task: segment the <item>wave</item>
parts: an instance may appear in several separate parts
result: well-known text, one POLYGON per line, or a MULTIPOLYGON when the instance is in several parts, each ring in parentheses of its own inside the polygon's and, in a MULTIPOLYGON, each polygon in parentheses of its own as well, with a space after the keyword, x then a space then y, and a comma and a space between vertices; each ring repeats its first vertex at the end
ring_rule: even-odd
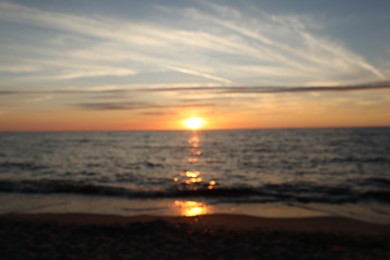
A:
POLYGON ((21 170, 38 170, 47 169, 48 167, 44 165, 34 163, 30 162, 18 162, 6 161, 0 163, 0 169, 10 169, 15 168, 21 170))
POLYGON ((212 198, 222 202, 235 202, 239 203, 262 202, 276 202, 321 203, 329 203, 334 204, 373 201, 386 204, 390 203, 390 190, 372 190, 358 191, 350 188, 342 187, 314 186, 309 184, 270 184, 259 187, 217 187, 213 189, 207 189, 207 187, 199 187, 196 189, 189 189, 181 185, 171 186, 165 189, 144 189, 116 186, 111 186, 98 183, 82 183, 73 181, 51 180, 44 180, 36 181, 32 180, 12 181, 5 181, 0 181, 0 192, 26 193, 41 194, 69 194, 99 196, 108 196, 143 199, 197 197, 212 198))

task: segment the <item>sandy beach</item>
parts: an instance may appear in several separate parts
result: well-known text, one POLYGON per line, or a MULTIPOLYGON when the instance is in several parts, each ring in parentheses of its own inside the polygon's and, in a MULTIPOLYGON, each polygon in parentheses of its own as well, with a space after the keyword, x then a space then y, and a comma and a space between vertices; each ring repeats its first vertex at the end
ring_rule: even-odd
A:
POLYGON ((72 259, 174 259, 182 258, 191 259, 212 259, 290 259, 294 258, 327 259, 387 259, 390 255, 390 226, 373 224, 337 217, 323 217, 280 219, 274 218, 262 218, 243 215, 221 214, 192 217, 174 217, 142 216, 127 217, 111 215, 79 214, 6 214, 0 216, 0 250, 4 259, 55 259, 59 258, 72 259))

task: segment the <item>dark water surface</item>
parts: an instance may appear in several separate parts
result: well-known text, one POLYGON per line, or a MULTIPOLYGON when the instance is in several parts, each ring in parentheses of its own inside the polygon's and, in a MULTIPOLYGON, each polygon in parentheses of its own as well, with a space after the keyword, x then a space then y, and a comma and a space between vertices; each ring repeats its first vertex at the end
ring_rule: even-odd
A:
POLYGON ((306 129, 272 130, 203 131, 196 132, 184 131, 102 132, 30 133, 0 133, 0 193, 5 194, 38 194, 47 196, 66 195, 124 198, 128 200, 169 199, 186 200, 200 200, 216 204, 222 203, 249 204, 280 203, 288 205, 308 206, 318 204, 329 206, 336 205, 356 205, 381 214, 388 219, 390 200, 390 128, 357 128, 355 129, 306 129))

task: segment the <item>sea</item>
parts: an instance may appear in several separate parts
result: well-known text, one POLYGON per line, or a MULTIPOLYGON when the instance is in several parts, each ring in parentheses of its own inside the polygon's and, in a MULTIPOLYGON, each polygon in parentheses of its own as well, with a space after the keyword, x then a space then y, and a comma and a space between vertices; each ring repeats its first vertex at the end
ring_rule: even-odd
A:
POLYGON ((26 132, 0 133, 0 214, 17 213, 65 213, 74 212, 125 215, 173 215, 192 216, 217 213, 242 214, 276 218, 322 216, 332 215, 357 219, 369 222, 390 224, 390 128, 339 128, 335 129, 278 129, 256 130, 164 131, 63 132, 26 132))

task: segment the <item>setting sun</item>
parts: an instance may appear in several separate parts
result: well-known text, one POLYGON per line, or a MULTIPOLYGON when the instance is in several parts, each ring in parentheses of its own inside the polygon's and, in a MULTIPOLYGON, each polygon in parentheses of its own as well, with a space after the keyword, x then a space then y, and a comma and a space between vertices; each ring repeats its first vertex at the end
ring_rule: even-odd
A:
POLYGON ((184 125, 188 128, 194 130, 196 130, 200 128, 205 124, 205 120, 203 118, 197 117, 193 117, 189 118, 184 121, 184 125))

